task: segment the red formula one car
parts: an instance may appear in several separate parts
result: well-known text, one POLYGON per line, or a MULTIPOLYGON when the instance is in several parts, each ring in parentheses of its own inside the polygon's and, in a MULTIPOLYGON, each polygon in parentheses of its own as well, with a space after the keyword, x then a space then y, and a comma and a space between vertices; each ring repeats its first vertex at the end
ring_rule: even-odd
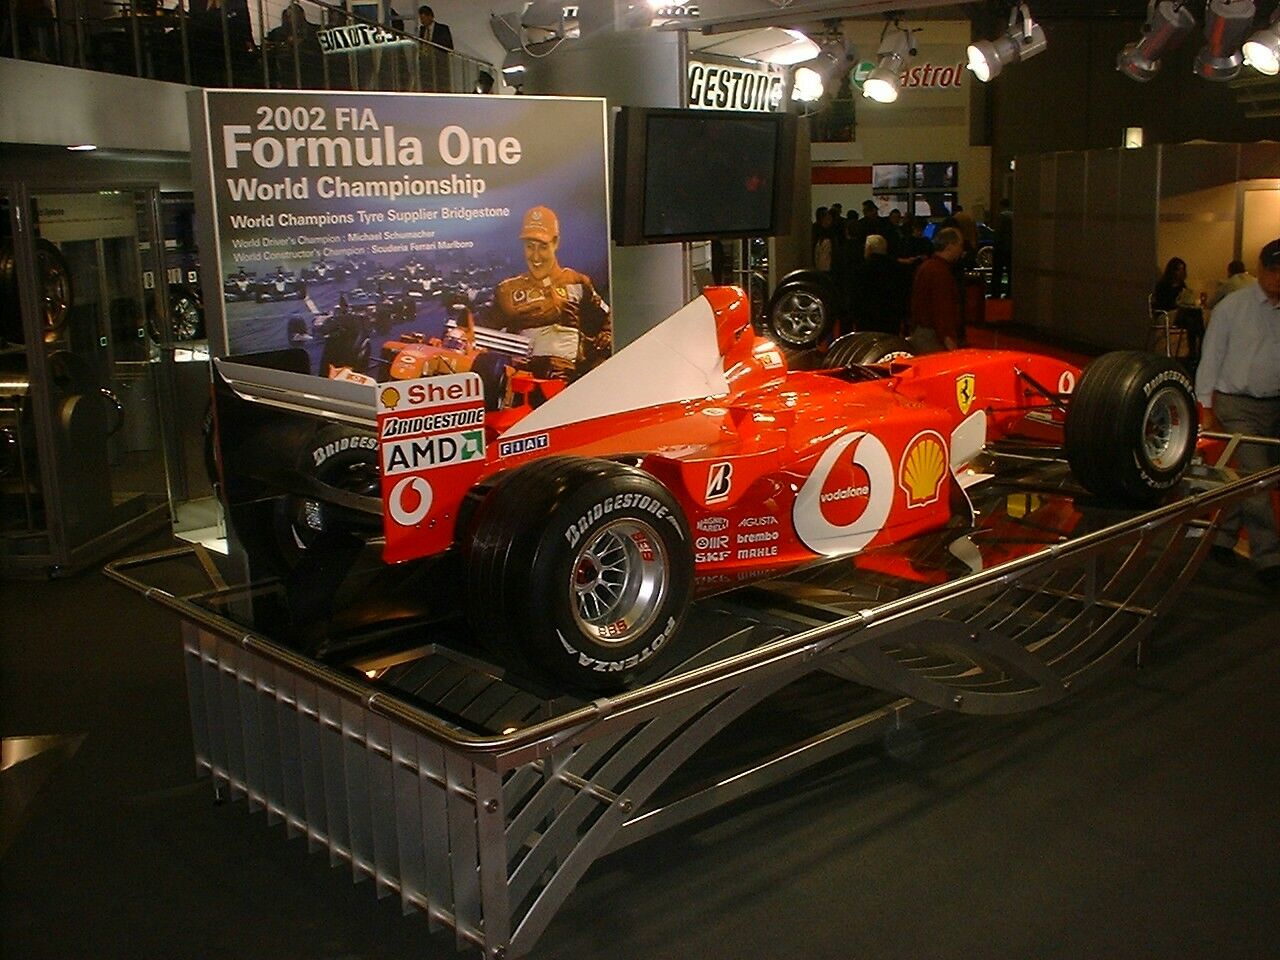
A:
POLYGON ((1015 437, 1065 449, 1077 479, 1095 494, 1135 502, 1152 502, 1180 480, 1195 450, 1197 422, 1191 382, 1173 361, 1138 353, 1107 354, 1085 372, 1060 360, 1034 354, 969 350, 910 358, 904 342, 878 334, 854 334, 833 344, 820 370, 791 371, 779 348, 753 332, 747 301, 735 288, 713 288, 606 362, 500 432, 486 408, 479 376, 468 373, 380 384, 377 402, 386 561, 399 562, 453 551, 465 566, 468 614, 480 638, 508 662, 593 690, 622 688, 660 660, 693 597, 751 575, 847 555, 937 529, 969 504, 963 488, 980 479, 968 466, 989 441, 1015 437))

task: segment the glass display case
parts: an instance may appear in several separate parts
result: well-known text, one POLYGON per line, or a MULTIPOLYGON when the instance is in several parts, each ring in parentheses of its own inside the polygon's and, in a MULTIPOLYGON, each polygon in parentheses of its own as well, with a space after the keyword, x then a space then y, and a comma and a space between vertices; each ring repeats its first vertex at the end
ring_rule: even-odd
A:
POLYGON ((167 512, 164 442, 158 395, 163 378, 155 333, 166 329, 169 311, 145 276, 155 272, 157 217, 154 189, 41 192, 17 183, 0 186, 0 453, 0 572, 55 575, 107 557, 116 547, 162 525, 167 512))

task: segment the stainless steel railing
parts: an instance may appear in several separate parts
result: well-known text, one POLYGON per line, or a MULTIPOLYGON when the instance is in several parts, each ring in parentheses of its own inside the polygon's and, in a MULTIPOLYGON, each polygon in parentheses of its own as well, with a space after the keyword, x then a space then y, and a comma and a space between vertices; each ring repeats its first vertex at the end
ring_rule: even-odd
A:
POLYGON ((348 6, 315 0, 177 0, 170 7, 158 0, 9 0, 0 23, 0 56, 200 86, 332 90, 417 91, 473 93, 483 73, 497 79, 499 72, 492 64, 418 39, 412 31, 416 5, 402 0, 403 13, 387 0, 348 6))

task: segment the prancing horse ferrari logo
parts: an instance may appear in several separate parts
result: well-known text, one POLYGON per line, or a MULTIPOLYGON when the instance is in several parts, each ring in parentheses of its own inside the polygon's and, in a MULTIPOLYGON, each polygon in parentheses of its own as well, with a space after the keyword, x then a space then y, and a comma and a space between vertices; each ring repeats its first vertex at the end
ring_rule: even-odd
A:
POLYGON ((956 378, 956 395, 957 403, 962 414, 968 413, 975 399, 975 376, 971 374, 964 374, 956 378))

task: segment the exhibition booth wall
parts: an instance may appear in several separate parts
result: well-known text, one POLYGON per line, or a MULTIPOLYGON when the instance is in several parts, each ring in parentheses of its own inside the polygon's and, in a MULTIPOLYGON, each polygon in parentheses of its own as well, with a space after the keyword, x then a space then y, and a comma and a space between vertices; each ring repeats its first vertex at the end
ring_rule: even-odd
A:
POLYGON ((1016 318, 1049 335, 1103 348, 1141 348, 1149 345, 1151 328, 1148 297, 1164 263, 1175 255, 1187 261, 1190 287, 1211 293, 1232 258, 1254 263, 1264 238, 1274 238, 1280 197, 1280 143, 1192 144, 1058 153, 1018 157, 1014 206, 1018 213, 1014 265, 1018 291, 1016 318))

